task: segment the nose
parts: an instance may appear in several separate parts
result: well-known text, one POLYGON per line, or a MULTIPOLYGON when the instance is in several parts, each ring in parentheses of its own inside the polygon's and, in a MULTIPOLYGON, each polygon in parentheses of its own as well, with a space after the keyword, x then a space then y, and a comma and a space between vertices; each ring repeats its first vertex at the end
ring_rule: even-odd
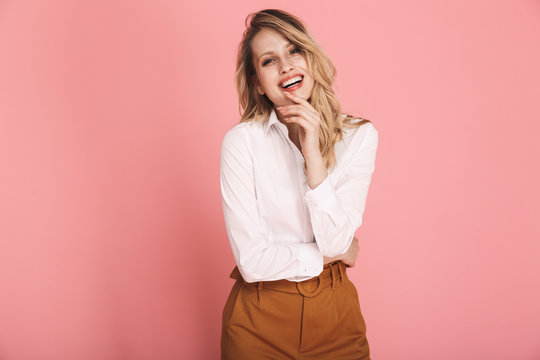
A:
POLYGON ((294 68, 291 62, 286 58, 284 58, 280 63, 280 70, 282 74, 286 73, 294 68))

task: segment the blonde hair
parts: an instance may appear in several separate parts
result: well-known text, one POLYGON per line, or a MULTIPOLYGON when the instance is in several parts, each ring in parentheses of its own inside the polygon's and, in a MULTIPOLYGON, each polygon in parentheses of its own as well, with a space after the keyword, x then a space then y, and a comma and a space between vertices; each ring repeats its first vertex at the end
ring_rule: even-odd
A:
MULTIPOLYGON (((269 117, 273 108, 273 104, 266 95, 259 95, 254 79, 257 75, 254 67, 251 46, 254 36, 261 30, 265 28, 272 29, 280 33, 298 48, 306 59, 311 75, 314 80, 314 85, 309 102, 319 113, 321 117, 319 136, 320 151, 327 169, 335 166, 336 162, 334 144, 343 139, 343 127, 358 127, 370 121, 347 114, 343 119, 341 106, 332 89, 336 75, 336 69, 331 60, 309 34, 303 22, 298 18, 284 11, 275 9, 267 9, 248 15, 245 21, 246 28, 239 46, 236 65, 235 81, 238 94, 241 118, 240 122, 256 121, 261 122, 269 117), (361 119, 357 122, 352 122, 353 119, 361 119)), ((307 173, 307 168, 304 162, 304 173, 307 173)))

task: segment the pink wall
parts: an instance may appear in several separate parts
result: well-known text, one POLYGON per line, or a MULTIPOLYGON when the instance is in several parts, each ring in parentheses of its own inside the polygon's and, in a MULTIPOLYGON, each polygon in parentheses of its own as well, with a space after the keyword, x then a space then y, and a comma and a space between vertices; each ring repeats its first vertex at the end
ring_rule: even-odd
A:
POLYGON ((378 161, 362 227, 357 234, 361 242, 360 259, 350 273, 358 288, 374 360, 540 359, 540 231, 539 224, 540 182, 538 134, 540 130, 540 4, 536 1, 373 1, 369 2, 255 1, 192 3, 165 1, 5 1, 0 8, 0 360, 218 359, 221 310, 233 281, 227 277, 234 264, 223 222, 219 189, 219 152, 223 134, 239 120, 233 79, 235 53, 248 12, 269 7, 286 9, 302 17, 338 67, 337 91, 345 110, 372 119, 380 134, 378 161))

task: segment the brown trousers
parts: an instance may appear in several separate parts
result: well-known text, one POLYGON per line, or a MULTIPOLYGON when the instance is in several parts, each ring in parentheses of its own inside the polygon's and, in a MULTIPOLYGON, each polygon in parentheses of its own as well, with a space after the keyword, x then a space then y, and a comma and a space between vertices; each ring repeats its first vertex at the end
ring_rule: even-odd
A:
POLYGON ((255 283, 248 283, 243 280, 236 266, 229 277, 236 279, 222 312, 221 360, 275 359, 370 360, 369 347, 366 336, 366 328, 359 303, 357 290, 346 274, 346 266, 340 260, 325 265, 322 273, 317 277, 298 283, 286 280, 266 281, 255 283))

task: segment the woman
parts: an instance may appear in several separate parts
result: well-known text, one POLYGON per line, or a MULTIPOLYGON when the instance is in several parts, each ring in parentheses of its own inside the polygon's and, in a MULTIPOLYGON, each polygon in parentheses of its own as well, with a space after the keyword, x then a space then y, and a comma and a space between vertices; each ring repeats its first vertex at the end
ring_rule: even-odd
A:
POLYGON ((236 83, 243 112, 240 122, 227 132, 222 143, 220 169, 221 194, 226 227, 236 265, 230 277, 236 280, 223 310, 221 342, 221 359, 369 359, 369 347, 356 289, 347 277, 346 268, 354 265, 358 252, 358 240, 353 236, 361 223, 376 156, 379 135, 371 122, 343 114, 332 88, 335 77, 334 65, 310 36, 301 20, 284 11, 268 9, 249 15, 237 58, 236 83))

